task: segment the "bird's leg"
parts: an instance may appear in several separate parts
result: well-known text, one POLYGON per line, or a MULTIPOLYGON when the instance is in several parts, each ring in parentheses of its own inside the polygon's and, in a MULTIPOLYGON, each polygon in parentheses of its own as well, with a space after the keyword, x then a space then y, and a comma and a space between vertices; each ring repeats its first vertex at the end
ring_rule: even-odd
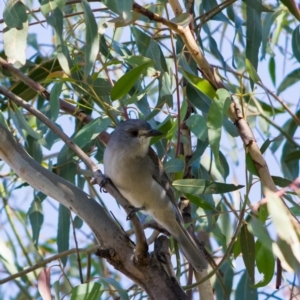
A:
POLYGON ((145 210, 145 207, 144 206, 139 208, 134 207, 131 205, 127 205, 124 207, 132 210, 128 213, 126 220, 131 220, 134 214, 139 211, 144 210, 145 210))
POLYGON ((101 181, 100 186, 100 192, 108 193, 107 192, 105 189, 105 185, 108 183, 113 184, 110 178, 105 176, 103 180, 101 181))

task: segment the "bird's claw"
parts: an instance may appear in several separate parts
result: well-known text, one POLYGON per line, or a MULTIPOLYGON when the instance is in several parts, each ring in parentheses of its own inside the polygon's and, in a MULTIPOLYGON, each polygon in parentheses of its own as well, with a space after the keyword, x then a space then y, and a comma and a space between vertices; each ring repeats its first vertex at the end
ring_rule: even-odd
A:
POLYGON ((101 181, 100 186, 100 192, 108 193, 107 192, 105 189, 105 185, 108 183, 112 184, 112 182, 110 178, 106 177, 103 177, 105 178, 101 181))
POLYGON ((130 205, 128 205, 125 207, 132 210, 128 213, 126 220, 131 220, 135 213, 137 212, 145 209, 145 207, 143 207, 137 208, 130 205))

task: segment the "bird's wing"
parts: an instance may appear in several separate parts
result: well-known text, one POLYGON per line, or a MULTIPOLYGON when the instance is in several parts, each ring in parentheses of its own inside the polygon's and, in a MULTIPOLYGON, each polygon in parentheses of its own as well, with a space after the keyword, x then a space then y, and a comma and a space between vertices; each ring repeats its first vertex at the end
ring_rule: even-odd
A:
POLYGON ((153 149, 153 148, 149 147, 148 154, 150 158, 154 165, 152 177, 157 183, 163 187, 172 203, 177 213, 178 217, 182 223, 182 219, 181 214, 176 202, 174 193, 172 187, 172 185, 168 176, 164 170, 163 166, 159 158, 153 149))

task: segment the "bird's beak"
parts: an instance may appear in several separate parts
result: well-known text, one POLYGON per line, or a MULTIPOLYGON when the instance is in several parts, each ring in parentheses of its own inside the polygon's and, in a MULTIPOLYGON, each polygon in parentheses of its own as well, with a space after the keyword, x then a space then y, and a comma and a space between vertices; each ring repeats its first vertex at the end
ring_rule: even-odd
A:
POLYGON ((157 130, 151 129, 153 130, 151 130, 145 135, 148 137, 159 136, 163 134, 163 133, 157 130))

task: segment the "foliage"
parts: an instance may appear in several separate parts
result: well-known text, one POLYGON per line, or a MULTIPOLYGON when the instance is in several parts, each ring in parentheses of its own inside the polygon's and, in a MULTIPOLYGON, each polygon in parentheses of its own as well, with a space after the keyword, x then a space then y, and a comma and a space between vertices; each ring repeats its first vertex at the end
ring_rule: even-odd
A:
MULTIPOLYGON (((142 118, 164 133, 163 137, 153 138, 153 145, 172 181, 178 195, 186 197, 191 202, 195 233, 203 232, 207 239, 206 247, 220 269, 212 279, 217 299, 257 299, 263 294, 274 300, 293 288, 293 274, 299 273, 299 235, 297 186, 291 184, 299 175, 299 138, 300 112, 293 86, 299 81, 300 42, 299 11, 293 0, 271 1, 195 1, 184 9, 185 13, 174 14, 168 2, 160 0, 146 4, 144 13, 134 1, 104 1, 100 2, 43 0, 33 10, 33 4, 7 0, 3 14, 3 50, 0 55, 20 70, 9 70, 2 61, 1 85, 34 106, 71 137, 76 144, 101 164, 105 147, 100 132, 108 131, 124 118, 142 118), (254 137, 244 136, 239 120, 232 117, 233 100, 240 108, 242 119, 251 127, 254 137), (275 268, 277 256, 281 260, 286 280, 278 291, 274 291, 275 277, 280 271, 275 268), (34 83, 39 83, 50 91, 50 96, 36 89, 34 83), (44 35, 51 37, 54 44, 40 43, 44 35), (257 143, 261 146, 254 156, 250 148, 257 143), (275 185, 280 189, 288 187, 279 196, 274 189, 275 185), (200 48, 193 52, 192 36, 200 48), (185 30, 190 27, 193 33, 188 40, 185 30), (209 76, 210 68, 216 65, 214 77, 209 76), (197 61, 197 53, 204 53, 197 61), (266 166, 261 154, 265 153, 266 166), (268 166, 273 177, 268 176, 268 166)), ((1 266, 3 278, 18 272, 58 253, 60 257, 39 274, 37 269, 1 286, 2 299, 36 299, 42 295, 45 300, 51 291, 58 300, 67 294, 73 299, 95 299, 111 297, 140 297, 144 292, 107 263, 94 257, 88 249, 95 243, 91 230, 67 208, 40 192, 33 189, 2 161, 0 186, 1 192, 1 266), (76 240, 80 240, 80 266, 74 254, 64 253, 69 249, 78 247, 76 240), (35 288, 38 281, 39 291, 35 288)), ((91 177, 80 160, 45 123, 3 95, 0 101, 0 122, 7 125, 29 154, 40 164, 84 190, 98 200, 107 210, 119 214, 119 207, 90 184, 91 177)), ((191 284, 184 275, 188 268, 182 268, 181 284, 191 284)), ((124 214, 117 220, 125 227, 131 227, 129 223, 123 224, 124 214)), ((169 1, 174 10, 177 1, 169 1)), ((142 222, 149 221, 141 215, 142 222)))

